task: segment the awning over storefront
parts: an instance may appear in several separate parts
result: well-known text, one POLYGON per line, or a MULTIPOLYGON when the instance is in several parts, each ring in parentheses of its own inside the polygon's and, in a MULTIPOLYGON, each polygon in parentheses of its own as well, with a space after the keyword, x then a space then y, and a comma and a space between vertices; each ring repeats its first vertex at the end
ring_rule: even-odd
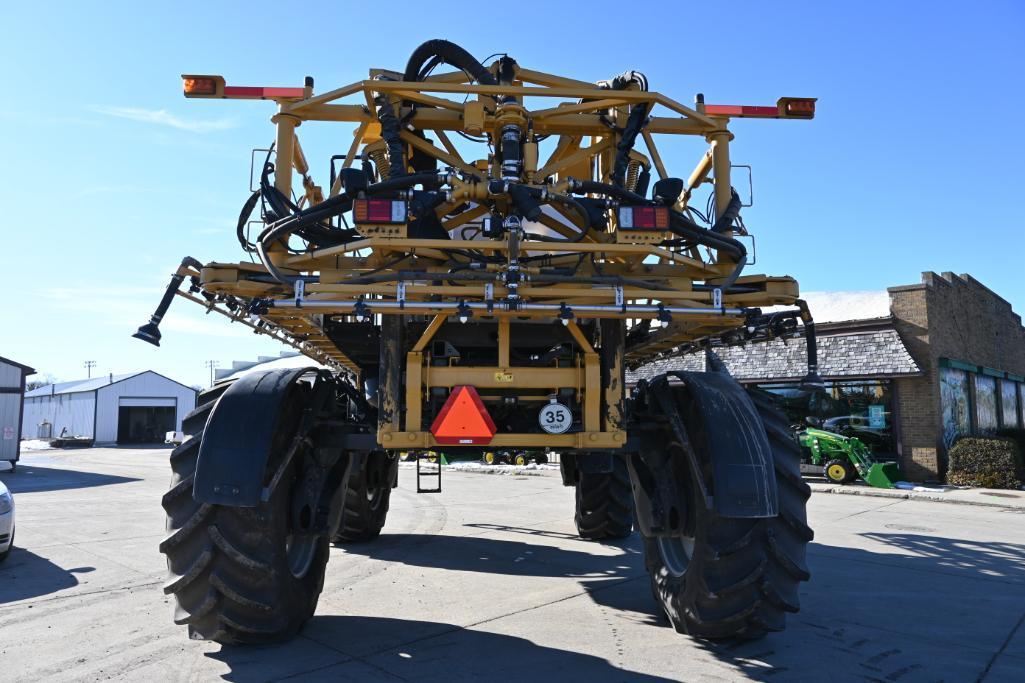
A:
MULTIPOLYGON (((859 378, 884 378, 921 375, 922 371, 892 326, 846 333, 822 334, 818 336, 819 374, 826 379, 859 378)), ((733 376, 740 381, 785 381, 801 379, 807 371, 807 352, 803 339, 791 339, 785 343, 781 339, 715 350, 733 376)), ((632 384, 667 371, 678 370, 705 371, 705 360, 703 352, 662 358, 627 373, 627 383, 632 384)))

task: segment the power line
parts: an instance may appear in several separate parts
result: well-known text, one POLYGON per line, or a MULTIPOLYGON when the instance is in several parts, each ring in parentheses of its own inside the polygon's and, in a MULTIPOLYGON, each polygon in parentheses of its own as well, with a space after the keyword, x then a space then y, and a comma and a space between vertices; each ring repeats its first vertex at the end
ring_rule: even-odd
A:
POLYGON ((87 378, 91 378, 91 372, 92 368, 96 367, 97 363, 95 360, 88 360, 84 362, 84 366, 87 370, 87 378))

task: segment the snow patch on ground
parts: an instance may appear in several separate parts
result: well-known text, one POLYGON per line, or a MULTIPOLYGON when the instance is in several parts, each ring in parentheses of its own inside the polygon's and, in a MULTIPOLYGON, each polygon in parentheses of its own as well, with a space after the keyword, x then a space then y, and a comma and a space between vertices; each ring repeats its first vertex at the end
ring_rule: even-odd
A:
POLYGON ((921 492, 940 493, 944 493, 951 489, 949 487, 931 487, 904 481, 894 482, 894 487, 898 489, 921 492))
POLYGON ((47 440, 34 439, 32 440, 22 440, 20 446, 22 451, 33 451, 52 450, 53 448, 47 440))
MULTIPOLYGON (((498 475, 523 475, 542 476, 546 471, 559 471, 559 464, 542 464, 532 463, 522 466, 501 464, 491 465, 482 462, 462 461, 446 464, 443 468, 448 471, 468 472, 472 473, 498 475)), ((403 469, 415 469, 415 462, 410 461, 401 463, 403 469)), ((434 467, 433 463, 421 462, 421 468, 434 467)))

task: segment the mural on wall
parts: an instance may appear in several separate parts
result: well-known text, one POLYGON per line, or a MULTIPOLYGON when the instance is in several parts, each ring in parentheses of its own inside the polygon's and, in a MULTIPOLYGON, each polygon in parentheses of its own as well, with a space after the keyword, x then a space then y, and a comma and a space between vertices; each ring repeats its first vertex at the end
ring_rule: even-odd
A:
POLYGON ((999 427, 996 382, 995 378, 979 374, 975 376, 975 415, 978 434, 986 435, 993 435, 999 427))
POLYGON ((1001 423, 1004 428, 1013 428, 1018 427, 1018 417, 1017 394, 1015 383, 1010 380, 1005 379, 1000 381, 1001 399, 1001 413, 1002 419, 1001 423))
POLYGON ((965 371, 953 368, 941 368, 940 373, 941 396, 943 417, 943 442, 945 447, 949 449, 958 438, 969 435, 971 430, 968 374, 965 371))

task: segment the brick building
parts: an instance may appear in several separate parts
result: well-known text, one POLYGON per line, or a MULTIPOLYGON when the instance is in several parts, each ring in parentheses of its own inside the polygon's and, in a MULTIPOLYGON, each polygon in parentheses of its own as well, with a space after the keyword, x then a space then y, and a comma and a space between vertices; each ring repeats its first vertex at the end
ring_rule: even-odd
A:
MULTIPOLYGON (((1009 303, 968 275, 925 273, 920 284, 892 287, 885 291, 810 293, 806 296, 817 324, 820 372, 828 387, 825 396, 801 391, 797 384, 806 371, 806 348, 800 340, 766 342, 720 350, 719 355, 731 372, 741 383, 754 384, 776 393, 795 424, 813 419, 825 428, 863 438, 878 453, 896 457, 911 480, 940 480, 945 474, 947 449, 959 435, 995 433, 1000 428, 1025 427, 1025 328, 1009 303)), ((671 369, 704 370, 704 357, 700 354, 668 356, 628 372, 628 384, 671 369)))

